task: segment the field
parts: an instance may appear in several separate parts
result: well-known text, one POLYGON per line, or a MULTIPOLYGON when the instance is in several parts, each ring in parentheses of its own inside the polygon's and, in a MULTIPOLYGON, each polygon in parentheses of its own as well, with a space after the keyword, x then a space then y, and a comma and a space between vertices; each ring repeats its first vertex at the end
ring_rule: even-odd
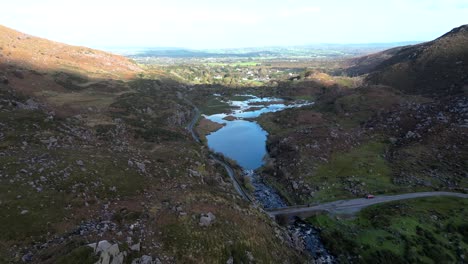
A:
POLYGON ((321 235, 326 245, 338 258, 341 263, 347 263, 351 261, 355 263, 395 263, 463 263, 463 259, 468 253, 468 226, 466 222, 468 215, 468 203, 466 199, 452 198, 425 198, 421 199, 396 202, 371 207, 361 211, 355 218, 343 218, 339 216, 332 216, 322 215, 309 218, 308 221, 322 230, 321 235))

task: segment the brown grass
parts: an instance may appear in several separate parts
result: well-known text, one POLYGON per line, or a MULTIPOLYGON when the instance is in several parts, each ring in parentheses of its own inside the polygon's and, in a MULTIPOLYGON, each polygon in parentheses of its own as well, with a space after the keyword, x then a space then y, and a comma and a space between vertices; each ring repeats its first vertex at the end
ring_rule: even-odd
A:
POLYGON ((5 64, 16 65, 25 68, 32 68, 46 72, 53 70, 59 70, 67 72, 80 72, 94 78, 99 77, 110 77, 120 79, 126 79, 134 77, 142 71, 135 63, 124 57, 84 47, 73 46, 31 36, 0 25, 0 44, 2 57, 0 57, 0 63, 5 64))

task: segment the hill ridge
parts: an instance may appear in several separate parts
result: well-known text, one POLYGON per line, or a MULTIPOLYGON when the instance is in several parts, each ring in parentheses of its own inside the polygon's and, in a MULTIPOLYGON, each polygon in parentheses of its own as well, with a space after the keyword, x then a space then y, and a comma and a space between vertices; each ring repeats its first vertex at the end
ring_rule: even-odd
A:
POLYGON ((76 73, 80 73, 89 77, 100 77, 124 79, 133 77, 142 70, 136 63, 125 57, 81 46, 75 46, 38 37, 23 33, 7 27, 0 25, 0 63, 4 66, 11 65, 31 69, 43 71, 66 71, 76 73))

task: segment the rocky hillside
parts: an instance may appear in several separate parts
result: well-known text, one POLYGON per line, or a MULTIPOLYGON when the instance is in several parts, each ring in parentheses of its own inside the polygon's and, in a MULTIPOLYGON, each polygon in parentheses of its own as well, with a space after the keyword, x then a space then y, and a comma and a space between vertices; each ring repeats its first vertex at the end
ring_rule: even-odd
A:
POLYGON ((446 34, 432 41, 416 45, 397 48, 354 60, 356 65, 348 69, 350 73, 362 74, 368 72, 367 82, 373 84, 383 84, 395 87, 404 92, 413 94, 436 95, 444 95, 462 93, 467 91, 468 87, 468 24, 454 29, 446 34))
POLYGON ((24 34, 0 25, 0 81, 22 94, 33 97, 36 102, 42 103, 50 110, 56 112, 60 115, 79 114, 87 113, 93 115, 109 108, 119 95, 132 91, 127 81, 142 75, 144 71, 135 63, 127 58, 120 56, 88 48, 68 45, 24 34))
POLYGON ((71 72, 77 74, 82 74, 91 77, 95 77, 130 78, 142 71, 134 62, 124 57, 88 48, 68 45, 28 35, 0 25, 0 64, 5 65, 12 65, 23 68, 36 70, 44 72, 57 71, 71 72))
POLYGON ((2 27, 1 44, 0 87, 0 263, 97 263, 109 263, 109 258, 114 263, 238 263, 299 263, 307 259, 295 247, 293 239, 258 209, 238 197, 225 170, 209 158, 207 149, 193 141, 184 127, 194 115, 193 109, 181 96, 189 92, 186 86, 146 71, 137 78, 127 79, 141 72, 133 63, 125 58, 89 49, 70 46, 28 36, 2 27))
MULTIPOLYGON (((466 94, 468 56, 468 26, 462 26, 433 41, 418 45, 399 48, 357 60, 363 66, 373 68, 367 77, 365 84, 356 88, 329 87, 305 80, 296 81, 280 85, 277 90, 279 95, 294 97, 308 95, 314 98, 315 105, 261 116, 259 122, 269 133, 268 144, 269 160, 262 170, 263 179, 273 186, 292 204, 311 204, 320 202, 363 197, 368 193, 378 195, 439 190, 466 192, 468 185, 467 171, 468 141, 468 100, 466 94)), ((387 260, 393 263, 408 263, 399 259, 414 259, 409 262, 423 262, 427 259, 435 259, 431 249, 437 247, 453 262, 463 262, 468 248, 468 243, 462 242, 456 249, 438 239, 432 239, 426 243, 419 243, 422 249, 415 252, 400 250, 388 251, 384 248, 411 247, 413 240, 420 241, 422 227, 395 232, 399 237, 392 246, 368 239, 373 236, 376 241, 389 241, 389 236, 383 235, 388 229, 390 221, 399 221, 400 217, 409 217, 406 223, 424 223, 416 216, 396 213, 390 216, 384 211, 374 210, 375 215, 362 222, 384 219, 382 226, 372 224, 372 231, 365 233, 365 240, 353 239, 361 230, 344 226, 349 221, 335 216, 311 218, 314 225, 322 230, 322 240, 342 263, 383 262, 387 260), (341 235, 347 231, 355 235, 341 235), (401 241, 401 234, 409 236, 401 241)), ((466 212, 462 203, 454 207, 460 213, 447 212, 437 216, 458 224, 452 235, 459 237, 464 233, 465 226, 455 218, 466 212)), ((447 236, 453 233, 439 224, 433 231, 447 236)), ((441 205, 445 201, 434 200, 441 205)), ((423 210, 415 205, 414 210, 423 210)))
POLYGON ((265 168, 266 174, 275 175, 271 180, 285 189, 284 193, 295 203, 359 196, 371 192, 402 192, 409 190, 446 188, 452 190, 466 188, 466 163, 460 157, 466 154, 467 122, 467 100, 463 92, 468 76, 468 26, 462 26, 431 42, 394 49, 356 60, 367 65, 386 57, 367 77, 367 84, 354 89, 335 87, 317 87, 316 82, 292 82, 277 91, 283 96, 301 96, 308 93, 315 99, 315 106, 262 116, 259 121, 269 133, 269 151, 273 161, 265 168), (445 96, 434 97, 434 94, 445 96))
POLYGON ((352 58, 347 61, 347 66, 344 72, 348 75, 353 76, 357 76, 367 74, 371 72, 379 65, 384 61, 390 58, 396 54, 400 51, 406 47, 398 47, 383 51, 376 53, 370 54, 362 57, 352 58))

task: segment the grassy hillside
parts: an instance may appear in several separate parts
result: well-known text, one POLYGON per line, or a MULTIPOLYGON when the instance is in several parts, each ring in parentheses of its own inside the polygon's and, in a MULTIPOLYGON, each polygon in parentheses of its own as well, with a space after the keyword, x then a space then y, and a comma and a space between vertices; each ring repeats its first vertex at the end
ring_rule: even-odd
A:
POLYGON ((33 69, 37 71, 59 71, 70 72, 76 74, 82 74, 92 78, 107 77, 120 79, 134 77, 142 71, 136 64, 127 58, 96 50, 84 47, 72 46, 28 35, 0 25, 0 62, 2 66, 11 65, 21 68, 33 69))
MULTIPOLYGON (((356 65, 352 68, 357 74, 368 73, 364 85, 358 87, 338 85, 329 86, 317 79, 282 83, 275 91, 280 96, 288 97, 307 96, 315 102, 313 106, 260 116, 259 122, 269 133, 268 144, 269 160, 261 170, 264 179, 276 188, 292 204, 310 204, 341 199, 362 197, 369 193, 374 195, 435 190, 466 192, 468 187, 467 174, 468 138, 467 127, 468 104, 466 93, 468 56, 467 52, 468 26, 462 26, 431 42, 398 48, 355 60, 356 65)), ((366 209, 354 219, 336 218, 332 216, 319 216, 309 220, 321 229, 323 241, 342 263, 449 263, 462 262, 466 251, 466 227, 463 222, 465 201, 440 198, 397 203, 366 209)))
POLYGON ((391 57, 385 60, 373 69, 371 73, 367 78, 368 83, 376 83, 388 85, 395 87, 405 92, 414 94, 437 95, 445 95, 459 93, 466 93, 468 85, 468 48, 468 24, 454 29, 448 33, 433 41, 413 46, 404 47, 396 52, 392 52, 391 57))
POLYGON ((308 221, 322 230, 321 235, 329 248, 338 258, 341 263, 463 263, 468 250, 468 243, 467 236, 468 226, 465 220, 468 216, 468 203, 465 199, 443 198, 426 198, 414 200, 397 202, 370 207, 362 211, 354 218, 345 218, 337 216, 330 216, 322 215, 310 218, 308 221))
POLYGON ((103 240, 118 245, 121 252, 125 252, 126 263, 145 255, 170 263, 208 263, 225 262, 231 258, 236 262, 272 263, 277 261, 295 263, 304 261, 306 257, 297 252, 282 228, 273 223, 262 213, 242 200, 236 193, 223 169, 208 157, 207 150, 194 142, 184 127, 194 115, 192 108, 179 96, 188 92, 187 87, 153 72, 143 72, 126 58, 84 48, 74 47, 24 35, 2 27, 0 75, 0 211, 0 263, 95 263, 93 251, 83 245, 103 240), (207 226, 200 226, 201 217, 211 212, 216 218, 207 226))

